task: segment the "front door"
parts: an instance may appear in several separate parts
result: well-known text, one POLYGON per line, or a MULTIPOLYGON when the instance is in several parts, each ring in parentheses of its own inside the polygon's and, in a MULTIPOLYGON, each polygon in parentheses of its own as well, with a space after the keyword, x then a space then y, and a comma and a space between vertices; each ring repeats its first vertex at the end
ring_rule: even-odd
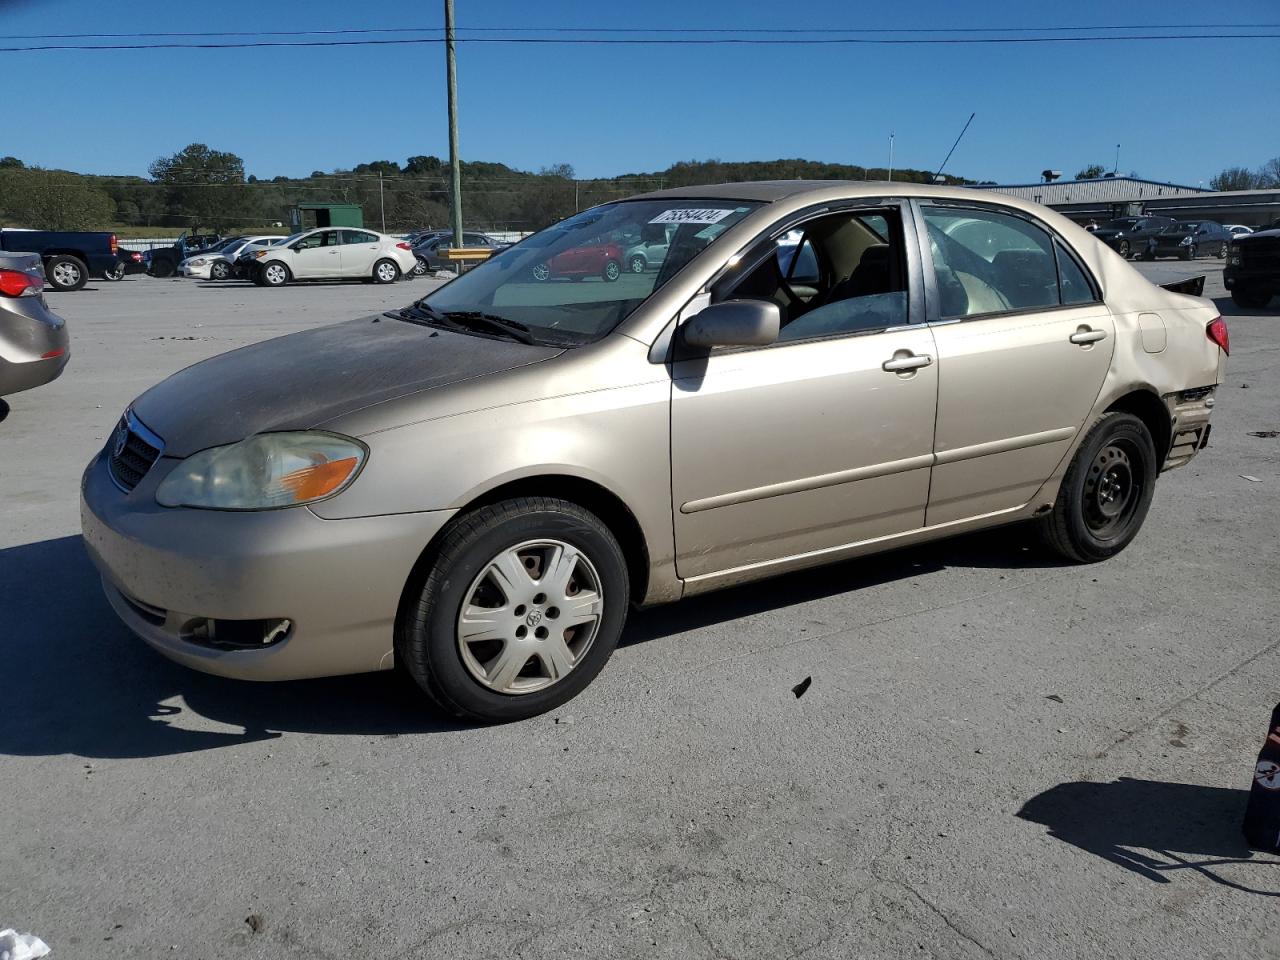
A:
POLYGON ((294 276, 301 279, 333 277, 341 277, 341 249, 339 231, 335 229, 326 229, 308 235, 295 244, 293 262, 291 266, 294 276))
MULTIPOLYGON (((765 299, 780 304, 783 325, 778 342, 764 348, 717 348, 700 354, 680 345, 674 362, 671 411, 673 507, 679 577, 694 581, 743 568, 795 562, 857 542, 921 528, 927 503, 938 378, 932 334, 922 320, 917 249, 906 242, 899 207, 887 207, 821 215, 797 226, 816 255, 819 273, 798 292, 785 275, 797 258, 766 239, 740 262, 740 275, 714 286, 709 299, 765 299)), ((685 313, 697 312, 698 299, 685 313)))
POLYGON ((921 205, 935 281, 937 315, 931 317, 937 352, 939 387, 935 456, 927 519, 929 526, 1016 509, 1027 503, 1066 454, 1100 392, 1114 349, 1114 322, 1095 285, 1065 245, 1044 226, 1023 215, 977 206, 921 205))

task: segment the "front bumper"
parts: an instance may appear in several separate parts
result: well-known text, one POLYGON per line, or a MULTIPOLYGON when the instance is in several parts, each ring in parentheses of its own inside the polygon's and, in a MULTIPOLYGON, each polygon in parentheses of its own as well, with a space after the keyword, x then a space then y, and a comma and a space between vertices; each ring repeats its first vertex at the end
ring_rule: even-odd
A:
POLYGON ((197 267, 193 267, 184 263, 180 268, 181 275, 188 278, 209 279, 210 275, 211 265, 207 264, 197 267))
POLYGON ((69 335, 62 319, 48 310, 42 297, 9 298, 0 310, 0 396, 6 396, 49 383, 59 376, 70 359, 69 335))
POLYGON ((105 452, 88 465, 82 481, 81 516, 85 546, 101 574, 109 603, 128 627, 161 654, 194 669, 244 680, 286 680, 388 669, 393 663, 393 629, 402 591, 421 552, 454 513, 445 511, 325 521, 305 507, 253 512, 162 508, 154 501, 155 486, 178 461, 162 457, 133 492, 124 493, 109 477, 105 452), (199 639, 199 622, 289 621, 277 640, 256 649, 223 649, 199 639))

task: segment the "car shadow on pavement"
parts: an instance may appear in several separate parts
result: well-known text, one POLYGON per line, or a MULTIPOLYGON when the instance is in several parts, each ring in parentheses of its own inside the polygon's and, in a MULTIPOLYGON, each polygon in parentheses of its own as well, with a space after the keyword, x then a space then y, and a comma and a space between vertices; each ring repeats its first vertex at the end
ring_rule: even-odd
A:
POLYGON ((434 715, 419 690, 399 672, 259 685, 209 676, 175 665, 153 652, 120 623, 108 604, 79 535, 0 550, 0 675, 5 678, 5 703, 0 712, 0 754, 32 756, 70 754, 96 758, 150 757, 193 752, 275 738, 286 732, 373 736, 463 729, 464 725, 434 715))
POLYGON ((1060 567, 1070 565, 1039 547, 1029 525, 1017 524, 832 564, 689 598, 683 601, 633 613, 618 646, 626 646, 690 630, 950 568, 1023 569, 1060 567))
POLYGON ((1164 884, 1189 871, 1229 888, 1270 897, 1280 897, 1280 861, 1268 856, 1255 857, 1242 836, 1241 826, 1249 791, 1123 777, 1109 783, 1075 782, 1060 784, 1030 799, 1017 814, 1019 818, 1048 826, 1049 835, 1109 861, 1154 882, 1164 884), (1271 867, 1264 873, 1251 871, 1237 879, 1222 875, 1225 867, 1233 876, 1242 873, 1236 865, 1271 867))

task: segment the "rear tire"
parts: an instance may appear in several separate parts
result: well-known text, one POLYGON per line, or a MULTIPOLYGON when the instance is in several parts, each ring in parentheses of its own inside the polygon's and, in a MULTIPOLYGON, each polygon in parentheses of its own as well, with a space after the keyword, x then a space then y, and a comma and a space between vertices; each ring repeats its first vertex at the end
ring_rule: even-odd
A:
POLYGON ((67 255, 56 255, 49 258, 44 264, 46 280, 56 290, 62 292, 70 292, 79 290, 84 287, 88 279, 88 271, 84 262, 75 256, 67 255))
POLYGON ((544 264, 537 264, 531 269, 531 274, 534 280, 540 282, 544 282, 551 278, 551 271, 548 265, 544 264))
POLYGON ((631 257, 629 261, 629 266, 632 273, 639 274, 644 273, 647 267, 647 259, 642 255, 637 254, 631 257))
POLYGON ((119 261, 112 269, 105 271, 102 275, 102 279, 108 281, 118 281, 124 279, 126 272, 125 264, 119 261))
POLYGON ((616 538, 598 517, 574 503, 543 497, 521 497, 482 507, 453 521, 446 531, 431 570, 403 608, 396 634, 396 656, 436 705, 450 714, 483 722, 507 722, 535 716, 565 703, 584 689, 604 667, 618 641, 629 609, 628 567, 616 538), (578 552, 563 590, 542 562, 515 550, 554 551, 554 543, 578 552), (586 637, 562 626, 572 614, 559 593, 586 599, 593 618, 582 626, 595 631, 586 637), (487 627, 464 639, 461 628, 464 609, 488 610, 477 622, 487 627), (544 658, 559 638, 563 672, 555 671, 544 658), (489 576, 506 556, 517 556, 517 563, 500 568, 512 572, 510 579, 489 576), (505 672, 500 664, 510 656, 513 668, 505 672), (592 592, 598 594, 597 604, 589 603, 592 592), (476 601, 487 589, 485 601, 476 601))
POLYGON ((375 263, 372 274, 372 278, 376 284, 388 284, 393 283, 400 278, 400 270, 397 264, 393 261, 389 259, 381 259, 375 263))
POLYGON ((150 271, 151 275, 158 278, 167 278, 173 276, 176 271, 176 265, 169 258, 163 258, 158 260, 153 259, 150 271))
POLYGON ((1107 559, 1122 551, 1138 533, 1149 509, 1158 471, 1156 450, 1148 427, 1136 416, 1118 411, 1105 414, 1090 429, 1069 466, 1052 510, 1038 520, 1040 537, 1048 548, 1065 559, 1087 564, 1107 559))

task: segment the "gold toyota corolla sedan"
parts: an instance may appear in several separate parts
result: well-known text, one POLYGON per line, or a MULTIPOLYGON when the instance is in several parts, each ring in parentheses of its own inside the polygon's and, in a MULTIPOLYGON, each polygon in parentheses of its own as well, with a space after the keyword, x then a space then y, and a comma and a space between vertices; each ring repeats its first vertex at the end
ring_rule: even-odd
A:
POLYGON ((181 371, 138 397, 83 475, 83 535, 116 613, 149 644, 184 665, 230 677, 277 680, 405 667, 441 708, 491 722, 532 716, 576 696, 606 665, 631 606, 655 604, 780 573, 997 525, 1032 520, 1051 549, 1075 562, 1101 561, 1124 549, 1144 522, 1158 472, 1187 463, 1204 446, 1228 348, 1227 328, 1209 301, 1156 287, 1082 229, 1047 209, 994 193, 901 184, 802 181, 734 184, 663 191, 593 208, 534 235, 402 310, 311 330, 236 350, 181 371), (658 269, 632 273, 619 253, 644 242, 668 245, 658 269))

